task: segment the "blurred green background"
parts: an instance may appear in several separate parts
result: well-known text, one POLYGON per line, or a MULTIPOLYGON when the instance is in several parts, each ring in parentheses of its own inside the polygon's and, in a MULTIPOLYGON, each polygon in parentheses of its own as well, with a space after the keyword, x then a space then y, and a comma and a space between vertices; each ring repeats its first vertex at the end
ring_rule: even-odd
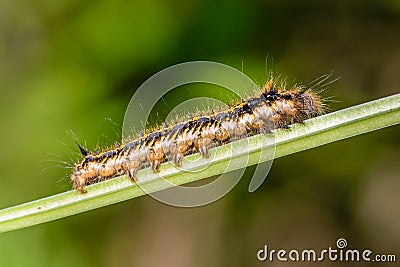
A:
MULTIPOLYGON (((341 77, 325 94, 341 102, 331 102, 332 111, 400 92, 400 1, 383 0, 367 1, 165 1, 158 0, 140 1, 105 0, 93 1, 61 0, 52 1, 2 0, 0 4, 0 110, 2 127, 0 133, 0 209, 68 190, 69 167, 79 158, 71 131, 92 150, 97 146, 111 145, 119 139, 125 109, 136 88, 154 73, 174 64, 194 60, 210 60, 227 64, 239 69, 259 83, 266 80, 266 57, 275 71, 290 81, 308 81, 334 70, 333 77, 341 77)), ((377 253, 393 253, 400 261, 400 208, 399 125, 276 160, 267 179, 259 190, 251 194, 247 192, 249 179, 243 179, 235 189, 222 199, 205 207, 189 209, 169 207, 146 196, 64 219, 0 235, 0 266, 280 266, 279 262, 259 263, 255 253, 266 244, 275 249, 310 248, 321 249, 333 246, 338 238, 345 237, 351 248, 370 249, 377 253)), ((318 266, 354 266, 354 263, 324 262, 318 266)))

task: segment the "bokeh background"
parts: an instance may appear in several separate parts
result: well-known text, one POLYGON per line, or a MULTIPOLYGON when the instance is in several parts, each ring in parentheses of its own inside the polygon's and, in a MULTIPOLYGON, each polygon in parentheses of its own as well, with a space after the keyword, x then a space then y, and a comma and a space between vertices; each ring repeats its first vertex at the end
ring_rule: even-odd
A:
MULTIPOLYGON (((159 0, 139 1, 108 0, 90 1, 64 0, 51 1, 3 0, 0 4, 0 171, 0 209, 68 190, 69 165, 78 159, 75 136, 90 149, 110 145, 119 139, 125 109, 136 88, 154 73, 174 64, 194 60, 210 60, 227 64, 239 69, 259 83, 266 80, 266 57, 270 67, 283 77, 300 82, 307 81, 333 71, 333 77, 342 77, 325 93, 340 102, 331 102, 331 109, 335 110, 397 93, 400 88, 400 2, 396 0, 356 1, 163 1, 159 0)), ((248 179, 243 179, 235 189, 222 199, 205 207, 189 209, 169 207, 146 196, 60 220, 0 235, 0 266, 287 266, 279 262, 259 263, 255 253, 266 244, 275 249, 309 248, 322 249, 333 245, 340 236, 346 238, 351 248, 368 248, 377 253, 395 254, 400 261, 400 180, 399 125, 276 160, 266 182, 253 194, 247 193, 248 179)), ((318 266, 360 266, 353 263, 323 262, 318 266)))

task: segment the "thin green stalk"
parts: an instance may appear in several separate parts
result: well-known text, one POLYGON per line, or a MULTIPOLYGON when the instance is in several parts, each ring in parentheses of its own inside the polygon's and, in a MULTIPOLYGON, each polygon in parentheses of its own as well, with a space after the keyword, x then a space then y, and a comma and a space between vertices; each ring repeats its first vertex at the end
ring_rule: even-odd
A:
MULTIPOLYGON (((247 166, 298 152, 393 125, 400 123, 400 94, 391 96, 308 120, 305 124, 296 124, 289 130, 276 130, 274 143, 268 135, 257 135, 236 142, 232 145, 246 147, 245 153, 236 153, 233 158, 246 158, 247 166), (259 146, 266 148, 276 146, 275 155, 268 153, 264 157, 259 146)), ((0 232, 5 232, 31 226, 69 216, 144 195, 145 193, 138 185, 131 183, 125 175, 110 180, 89 186, 87 194, 82 194, 76 191, 70 191, 0 210, 0 232)), ((194 171, 202 169, 209 164, 208 168, 200 171, 188 173, 177 169, 169 163, 161 165, 160 173, 163 177, 174 184, 179 185, 206 178, 223 173, 232 158, 232 150, 230 145, 213 148, 216 157, 210 162, 207 158, 194 161, 186 168, 194 171)), ((158 191, 170 186, 160 182, 158 175, 147 169, 137 172, 141 182, 146 183, 146 190, 153 192, 158 191)), ((189 157, 197 157, 197 155, 190 155, 189 157)))

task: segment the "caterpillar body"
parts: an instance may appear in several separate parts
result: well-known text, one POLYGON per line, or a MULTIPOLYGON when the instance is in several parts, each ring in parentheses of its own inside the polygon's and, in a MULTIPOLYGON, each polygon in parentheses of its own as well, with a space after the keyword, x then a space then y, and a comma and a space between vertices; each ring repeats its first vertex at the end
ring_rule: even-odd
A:
POLYGON ((76 164, 73 172, 70 177, 73 187, 83 193, 87 192, 85 186, 122 175, 128 175, 134 182, 137 171, 150 166, 156 173, 161 163, 171 160, 178 166, 184 156, 199 152, 202 156, 207 157, 211 147, 226 144, 238 139, 262 133, 268 133, 278 128, 289 128, 289 125, 296 123, 303 123, 303 121, 323 114, 325 110, 324 101, 312 87, 302 86, 296 86, 288 90, 271 78, 264 86, 258 95, 242 101, 224 110, 207 114, 189 119, 173 125, 164 125, 142 136, 131 141, 100 153, 90 153, 79 145, 79 149, 84 157, 80 163, 76 164))

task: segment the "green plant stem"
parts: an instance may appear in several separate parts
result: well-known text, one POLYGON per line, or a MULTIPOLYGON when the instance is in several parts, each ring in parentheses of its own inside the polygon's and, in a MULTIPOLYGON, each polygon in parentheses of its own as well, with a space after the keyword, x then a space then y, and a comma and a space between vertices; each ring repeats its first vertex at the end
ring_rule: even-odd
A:
MULTIPOLYGON (((215 153, 215 157, 212 161, 202 158, 192 162, 184 168, 195 171, 208 166, 205 170, 193 172, 189 175, 186 171, 181 171, 168 163, 163 164, 160 169, 160 175, 175 185, 179 185, 206 178, 223 173, 232 158, 246 158, 246 166, 252 165, 298 152, 393 125, 400 123, 400 94, 391 96, 345 109, 309 120, 304 124, 293 125, 290 130, 276 130, 275 135, 258 135, 234 142, 232 145, 245 148, 246 150, 232 155, 232 149, 230 145, 213 148, 211 153, 215 153), (276 147, 275 153, 266 153, 267 157, 262 155, 260 145, 265 149, 276 147)), ((126 176, 122 176, 89 186, 88 193, 82 194, 76 191, 70 191, 0 210, 0 232, 5 232, 31 226, 69 216, 144 195, 145 193, 139 185, 132 183, 126 176)), ((148 191, 155 192, 173 186, 160 182, 159 176, 147 168, 138 172, 139 182, 145 184, 148 191)), ((190 155, 188 159, 198 157, 198 155, 190 155)))

